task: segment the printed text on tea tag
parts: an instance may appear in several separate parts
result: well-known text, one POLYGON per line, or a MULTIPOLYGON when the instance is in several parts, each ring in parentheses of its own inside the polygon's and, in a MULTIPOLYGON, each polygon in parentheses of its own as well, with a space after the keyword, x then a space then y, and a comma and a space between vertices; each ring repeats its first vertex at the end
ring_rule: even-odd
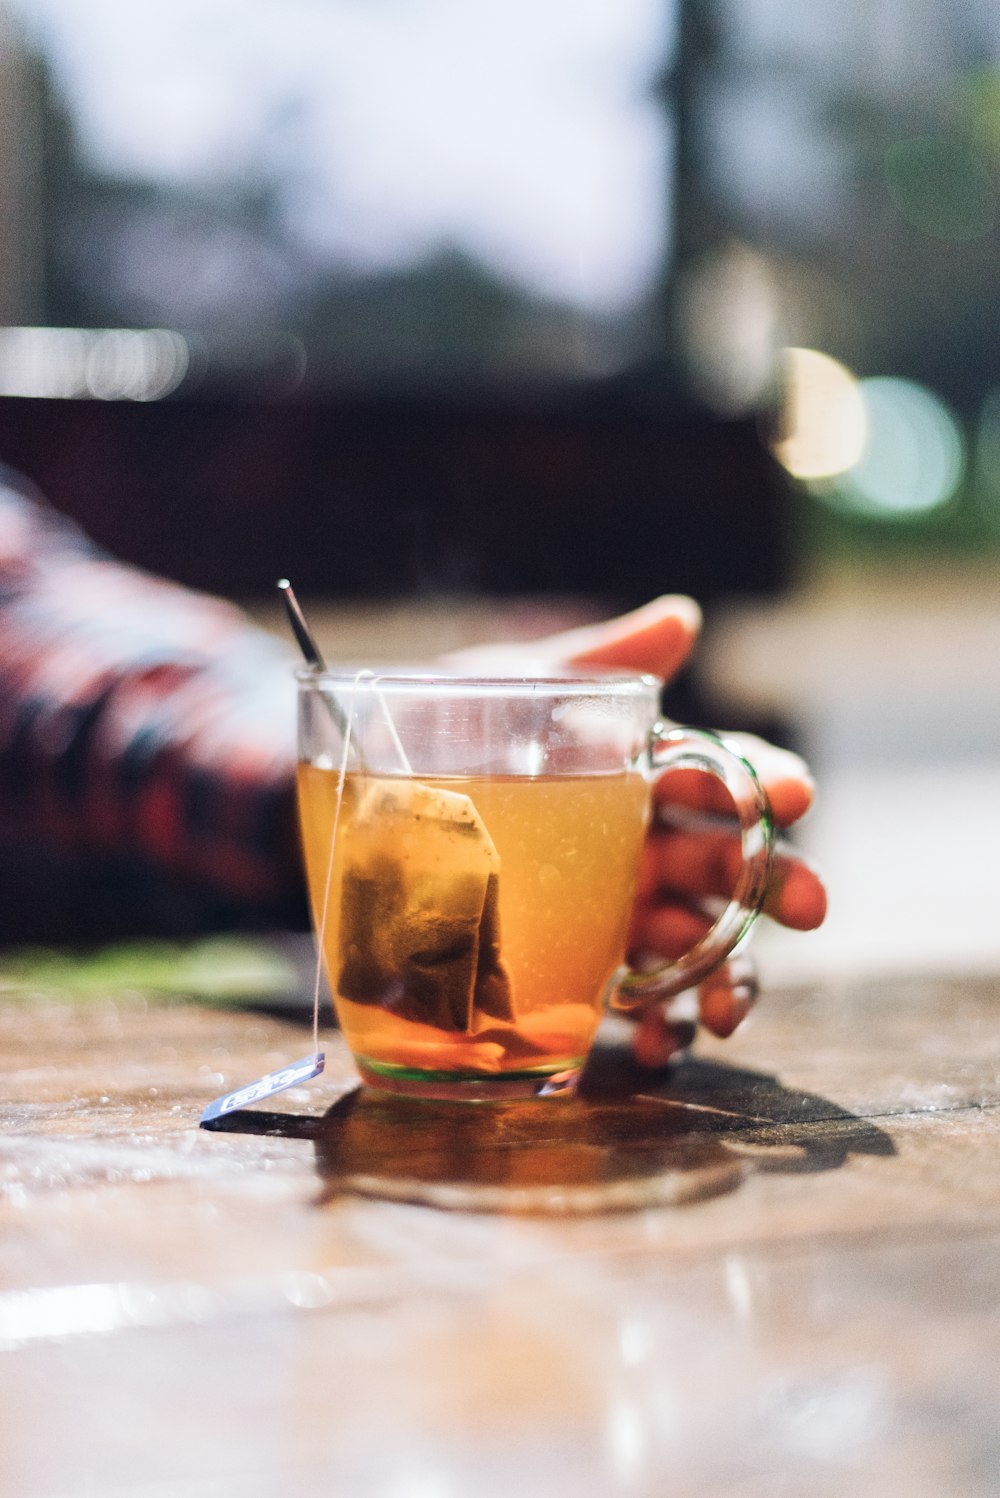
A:
POLYGON ((213 1123, 234 1111, 251 1105, 316 1077, 324 1071, 325 1053, 317 1052, 216 1099, 206 1107, 200 1118, 200 1127, 212 1128, 213 1123))

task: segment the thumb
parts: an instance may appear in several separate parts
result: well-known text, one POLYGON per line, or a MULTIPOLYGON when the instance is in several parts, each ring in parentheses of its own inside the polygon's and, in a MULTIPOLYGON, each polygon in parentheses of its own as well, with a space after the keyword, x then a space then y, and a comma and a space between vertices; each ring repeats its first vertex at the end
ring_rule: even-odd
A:
POLYGON ((626 614, 599 623, 580 626, 528 642, 470 647, 450 653, 445 659, 468 669, 482 670, 520 668, 538 670, 554 666, 579 666, 616 668, 649 673, 668 681, 682 666, 693 648, 701 627, 701 610, 691 598, 683 595, 664 595, 626 614))
POLYGON ((573 665, 615 667, 650 673, 666 680, 672 677, 686 661, 697 639, 701 625, 701 610, 691 598, 681 595, 664 595, 629 613, 598 624, 578 627, 536 643, 535 650, 549 658, 573 665))

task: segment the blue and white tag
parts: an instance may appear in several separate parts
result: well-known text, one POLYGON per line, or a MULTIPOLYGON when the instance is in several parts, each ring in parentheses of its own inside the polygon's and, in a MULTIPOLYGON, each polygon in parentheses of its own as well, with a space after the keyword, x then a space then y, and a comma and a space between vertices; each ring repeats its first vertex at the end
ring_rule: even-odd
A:
POLYGON ((214 1100, 203 1112, 200 1119, 200 1126, 205 1127, 234 1111, 244 1108, 314 1078, 323 1072, 325 1064, 325 1053, 317 1052, 214 1100))

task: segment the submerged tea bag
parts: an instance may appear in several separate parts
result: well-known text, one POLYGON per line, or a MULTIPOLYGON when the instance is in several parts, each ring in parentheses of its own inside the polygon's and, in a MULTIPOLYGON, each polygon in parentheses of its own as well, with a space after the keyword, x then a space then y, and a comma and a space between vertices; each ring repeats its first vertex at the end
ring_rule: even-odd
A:
POLYGON ((449 1031, 472 1032, 476 1014, 509 1021, 514 1018, 509 979, 500 958, 498 913, 499 855, 470 797, 408 779, 360 779, 360 795, 339 835, 343 838, 340 911, 340 972, 335 976, 341 996, 356 1003, 378 1005, 408 1019, 449 1031))

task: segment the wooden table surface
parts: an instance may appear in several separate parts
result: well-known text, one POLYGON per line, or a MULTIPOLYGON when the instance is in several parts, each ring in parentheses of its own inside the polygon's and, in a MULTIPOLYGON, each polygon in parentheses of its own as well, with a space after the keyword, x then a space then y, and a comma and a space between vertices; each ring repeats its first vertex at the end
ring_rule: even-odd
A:
POLYGON ((509 1498, 513 1494, 665 1496, 1000 1494, 1000 980, 897 980, 771 992, 739 1035, 724 1044, 699 1041, 694 1056, 664 1075, 635 1073, 614 1030, 600 1046, 584 1097, 508 1107, 385 1103, 353 1095, 351 1066, 330 1034, 326 1075, 213 1133, 198 1129, 199 1111, 212 1096, 310 1050, 308 1028, 288 1018, 142 999, 42 994, 0 1000, 0 1115, 0 1492, 7 1498, 210 1498, 227 1494, 410 1498, 509 1498))

